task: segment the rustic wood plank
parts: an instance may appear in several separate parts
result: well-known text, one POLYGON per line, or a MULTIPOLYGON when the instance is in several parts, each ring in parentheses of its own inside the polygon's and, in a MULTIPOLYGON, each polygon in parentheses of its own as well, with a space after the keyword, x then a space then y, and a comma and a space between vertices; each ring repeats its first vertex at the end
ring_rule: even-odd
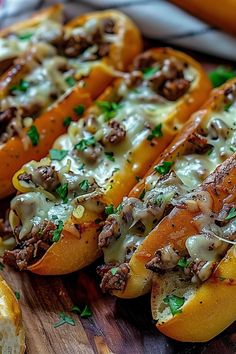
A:
POLYGON ((3 275, 15 291, 19 291, 20 295, 20 301, 26 333, 27 353, 37 354, 69 353, 73 354, 78 353, 93 354, 94 352, 78 316, 70 312, 72 305, 72 301, 68 294, 68 292, 63 283, 63 280, 58 277, 42 277, 27 273, 19 273, 5 269, 3 275), (60 312, 68 313, 76 322, 76 327, 66 324, 55 329, 52 325, 58 322, 60 312))

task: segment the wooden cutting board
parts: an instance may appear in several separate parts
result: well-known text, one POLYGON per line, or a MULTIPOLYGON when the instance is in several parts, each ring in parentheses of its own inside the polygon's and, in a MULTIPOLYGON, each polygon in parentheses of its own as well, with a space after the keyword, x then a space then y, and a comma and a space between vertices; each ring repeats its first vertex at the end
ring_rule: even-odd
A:
MULTIPOLYGON (((216 338, 206 344, 193 344, 179 343, 169 339, 157 331, 151 317, 150 308, 150 295, 131 300, 124 300, 116 299, 102 293, 99 288, 99 280, 96 275, 96 264, 85 269, 67 276, 53 277, 44 277, 24 272, 16 272, 6 267, 3 271, 3 275, 15 291, 20 293, 20 301, 26 333, 27 354, 124 354, 236 354, 236 323, 216 338), (82 309, 86 304, 91 308, 93 315, 87 319, 81 319, 78 315, 71 313, 71 307, 76 304, 82 309), (61 311, 75 319, 75 326, 65 324, 57 328, 52 327, 58 321, 61 311)), ((220 61, 210 58, 198 56, 207 70, 220 61)), ((157 46, 158 43, 148 41, 145 47, 157 46)))
POLYGON ((4 270, 3 274, 14 290, 20 293, 20 301, 26 333, 27 354, 90 354, 94 353, 103 354, 140 354, 144 353, 157 354, 231 354, 236 353, 236 323, 230 327, 223 333, 213 340, 206 344, 182 344, 169 339, 157 331, 151 318, 150 307, 150 295, 138 299, 130 300, 119 300, 101 293, 95 271, 95 264, 85 270, 67 276, 55 277, 43 277, 28 273, 22 273, 4 270), (73 304, 83 307, 86 303, 92 309, 93 315, 87 319, 81 319, 78 315, 70 313, 73 304), (75 326, 66 324, 56 328, 52 327, 58 320, 60 312, 64 312, 73 318, 76 322, 75 326))

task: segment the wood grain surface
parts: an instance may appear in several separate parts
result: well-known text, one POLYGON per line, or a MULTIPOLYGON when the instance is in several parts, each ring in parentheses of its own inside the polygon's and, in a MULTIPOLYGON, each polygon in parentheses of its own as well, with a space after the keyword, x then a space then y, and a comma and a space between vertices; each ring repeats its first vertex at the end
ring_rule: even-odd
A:
MULTIPOLYGON (((150 295, 132 300, 124 300, 116 299, 102 293, 99 288, 99 280, 96 275, 96 264, 85 269, 67 276, 55 277, 44 277, 24 272, 20 273, 6 267, 2 274, 16 292, 20 293, 20 301, 26 333, 27 354, 90 354, 94 353, 101 354, 219 354, 231 354, 236 353, 236 323, 231 326, 223 333, 208 343, 198 344, 178 343, 166 337, 157 331, 151 317, 150 308, 150 295), (75 304, 82 308, 87 305, 92 309, 93 315, 87 319, 81 319, 78 315, 71 313, 71 308, 75 304), (75 319, 75 326, 65 324, 57 328, 52 327, 58 321, 61 311, 75 319)), ((190 53, 203 62, 206 69, 211 68, 222 61, 209 57, 196 56, 194 53, 190 53)), ((146 47, 158 45, 158 43, 147 41, 146 47)))

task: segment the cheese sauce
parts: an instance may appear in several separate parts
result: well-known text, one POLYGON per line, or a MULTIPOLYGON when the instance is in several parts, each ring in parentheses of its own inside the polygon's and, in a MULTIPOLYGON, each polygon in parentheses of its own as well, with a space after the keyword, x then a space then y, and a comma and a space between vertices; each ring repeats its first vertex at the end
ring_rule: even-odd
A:
MULTIPOLYGON (((160 182, 161 175, 158 173, 147 177, 145 183, 145 194, 143 198, 143 205, 145 205, 151 194, 155 195, 155 204, 160 202, 160 197, 163 209, 171 201, 175 203, 173 199, 176 194, 176 183, 181 183, 181 187, 178 191, 179 196, 183 195, 200 185, 209 174, 214 171, 217 166, 236 151, 236 105, 234 102, 229 109, 216 112, 212 112, 202 129, 206 132, 207 141, 210 147, 207 152, 202 153, 194 153, 178 156, 170 169, 176 174, 177 178, 172 185, 163 188, 160 182)), ((121 236, 116 240, 112 241, 108 246, 103 248, 105 263, 122 263, 127 261, 127 251, 131 243, 134 250, 142 243, 144 238, 157 224, 163 216, 163 214, 158 214, 150 230, 146 230, 140 235, 135 234, 130 234, 130 230, 126 230, 125 232, 121 232, 121 236)), ((193 238, 188 241, 188 248, 196 250, 206 249, 210 241, 204 236, 201 238, 193 238), (196 240, 199 240, 200 244, 196 246, 196 240)), ((208 252, 208 256, 215 258, 218 253, 208 252)), ((208 225, 212 221, 207 213, 206 217, 209 221, 208 225)), ((225 251, 225 247, 221 247, 219 252, 225 251)))
POLYGON ((43 21, 35 27, 30 27, 26 29, 21 29, 14 33, 9 34, 8 36, 0 39, 0 60, 2 60, 19 56, 22 53, 29 48, 30 45, 40 42, 46 42, 51 43, 62 35, 62 25, 55 21, 47 19, 43 21))
MULTIPOLYGON (((118 91, 119 98, 117 102, 108 103, 109 108, 104 110, 104 106, 98 101, 99 110, 91 111, 91 115, 95 114, 96 118, 95 125, 95 130, 92 134, 87 125, 88 119, 81 119, 76 123, 71 124, 66 135, 60 137, 54 144, 54 148, 66 151, 64 158, 57 160, 53 160, 46 164, 55 169, 59 175, 61 185, 63 175, 63 185, 68 184, 69 190, 71 182, 67 177, 71 174, 77 177, 77 184, 72 189, 76 190, 82 181, 88 181, 89 186, 91 186, 90 178, 94 178, 94 183, 89 192, 101 191, 106 187, 107 183, 114 173, 119 169, 123 169, 124 165, 128 161, 132 162, 132 152, 142 141, 146 140, 152 130, 161 123, 165 134, 165 122, 168 118, 170 114, 174 114, 178 105, 178 101, 168 101, 164 99, 157 98, 155 93, 144 81, 134 89, 126 87, 122 84, 118 91), (111 125, 114 120, 119 125, 119 129, 126 132, 121 143, 114 144, 110 143, 103 140, 111 128, 111 125), (92 154, 96 154, 96 158, 91 161, 89 156, 85 153, 90 149, 92 154), (64 174, 66 168, 68 175, 64 174), (156 99, 150 101, 150 97, 156 99), (113 110, 110 113, 111 106, 113 110)), ((38 195, 39 187, 31 183, 28 187, 32 192, 20 195, 15 197, 12 202, 12 207, 20 218, 22 225, 21 237, 26 236, 30 229, 39 216, 42 207, 46 211, 45 218, 51 218, 47 212, 51 207, 57 215, 57 208, 64 208, 63 202, 54 191, 52 199, 47 192, 46 198, 50 204, 46 207, 38 195), (25 218, 24 204, 27 203, 28 198, 32 198, 35 204, 33 214, 29 218, 25 218), (54 197, 56 201, 52 207, 54 197)), ((36 167, 43 163, 30 162, 24 166, 24 171, 33 176, 36 167)), ((192 72, 191 78, 192 84, 190 91, 198 81, 194 68, 188 69, 188 78, 192 72)), ((67 204, 71 205, 75 202, 76 198, 72 193, 68 195, 67 204)), ((19 180, 19 183, 27 187, 26 183, 19 180)), ((80 191, 80 193, 86 195, 87 191, 80 191)), ((45 194, 45 192, 42 188, 40 193, 45 194)), ((137 239, 134 234, 132 237, 137 241, 137 239)), ((67 211, 64 215, 68 216, 67 211)))

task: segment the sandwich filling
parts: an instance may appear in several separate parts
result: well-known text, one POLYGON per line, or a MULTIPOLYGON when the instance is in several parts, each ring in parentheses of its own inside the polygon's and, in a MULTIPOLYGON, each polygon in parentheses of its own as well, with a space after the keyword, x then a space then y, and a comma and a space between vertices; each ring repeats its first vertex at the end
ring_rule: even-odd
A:
POLYGON ((114 91, 112 101, 98 101, 96 105, 87 111, 85 117, 80 119, 77 123, 72 122, 68 129, 68 133, 60 137, 55 143, 49 157, 38 162, 33 161, 25 165, 22 172, 17 176, 18 190, 28 192, 17 196, 12 200, 11 207, 12 214, 11 223, 18 242, 17 248, 10 252, 6 252, 4 258, 5 262, 22 269, 40 258, 50 246, 54 242, 59 239, 64 225, 72 215, 78 219, 78 225, 85 208, 90 208, 101 211, 103 215, 106 210, 102 196, 108 185, 112 186, 116 175, 128 163, 132 166, 132 152, 144 141, 148 140, 151 147, 156 148, 153 139, 159 139, 165 132, 165 123, 178 106, 178 100, 193 88, 198 79, 195 70, 191 67, 173 57, 164 59, 158 62, 152 57, 142 54, 136 64, 136 70, 126 77, 114 91))

